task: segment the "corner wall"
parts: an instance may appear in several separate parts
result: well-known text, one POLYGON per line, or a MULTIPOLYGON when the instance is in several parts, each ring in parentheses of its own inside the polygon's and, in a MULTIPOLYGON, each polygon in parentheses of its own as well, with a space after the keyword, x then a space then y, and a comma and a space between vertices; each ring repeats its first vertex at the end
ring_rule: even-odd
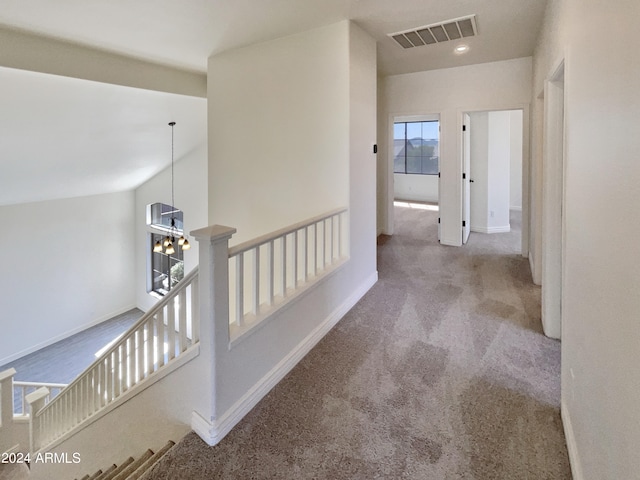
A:
POLYGON ((0 207, 0 222, 7 231, 0 249, 0 263, 4 273, 0 277, 0 290, 2 294, 2 334, 0 338, 0 364, 6 363, 62 339, 130 309, 136 305, 133 290, 134 266, 134 251, 130 247, 134 242, 133 192, 118 193, 6 206, 0 207), (12 235, 17 239, 10 242, 12 235))
POLYGON ((217 338, 216 384, 213 417, 200 414, 210 432, 202 437, 213 444, 217 441, 295 364, 295 359, 312 347, 353 305, 377 280, 375 205, 376 166, 373 145, 376 141, 376 41, 354 24, 346 21, 318 29, 210 57, 209 66, 209 223, 225 224, 239 231, 232 239, 234 244, 341 206, 349 207, 349 261, 339 270, 229 348, 228 339, 217 338))

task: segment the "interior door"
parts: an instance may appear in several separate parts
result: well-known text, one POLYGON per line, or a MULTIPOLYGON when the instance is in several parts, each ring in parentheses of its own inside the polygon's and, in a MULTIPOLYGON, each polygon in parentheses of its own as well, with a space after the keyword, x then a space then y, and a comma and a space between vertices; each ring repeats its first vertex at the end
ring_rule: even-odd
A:
POLYGON ((467 243, 470 233, 471 220, 470 187, 471 182, 470 175, 470 161, 471 157, 470 148, 470 117, 466 112, 463 116, 463 130, 462 134, 463 156, 463 170, 463 217, 462 240, 463 245, 467 243))

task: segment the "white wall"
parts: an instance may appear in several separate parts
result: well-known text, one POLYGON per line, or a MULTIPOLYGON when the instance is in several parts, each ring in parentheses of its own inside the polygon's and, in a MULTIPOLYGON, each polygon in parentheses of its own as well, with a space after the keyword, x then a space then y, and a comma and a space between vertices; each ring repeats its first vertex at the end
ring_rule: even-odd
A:
MULTIPOLYGON (((594 0, 550 0, 535 56, 535 92, 539 92, 560 58, 565 58, 565 146, 564 241, 562 315, 562 393, 563 419, 576 480, 623 479, 640 479, 640 457, 636 454, 640 440, 640 350, 638 342, 640 335, 640 274, 639 223, 635 221, 640 200, 640 164, 637 159, 640 148, 640 136, 633 133, 640 109, 640 91, 636 82, 640 75, 640 53, 629 45, 637 45, 637 22, 640 17, 640 4, 634 0, 621 0, 605 3, 594 0), (615 25, 615 35, 593 35, 603 25, 615 25)), ((537 108, 533 114, 539 117, 543 113, 537 108)))
POLYGON ((118 193, 0 207, 0 222, 5 229, 0 250, 0 261, 4 274, 0 277, 2 334, 0 338, 0 364, 5 363, 130 309, 136 305, 133 287, 134 263, 134 197, 133 192, 118 193))
POLYGON ((380 230, 386 233, 393 233, 393 215, 392 204, 393 180, 391 156, 392 136, 391 124, 395 116, 422 114, 426 112, 440 114, 441 126, 440 148, 441 162, 440 202, 442 243, 452 245, 461 245, 462 204, 461 136, 462 112, 467 111, 511 109, 527 105, 531 98, 531 58, 521 58, 507 61, 384 77, 379 96, 380 100, 378 133, 380 132, 378 162, 388 167, 379 171, 385 176, 380 181, 384 189, 378 193, 378 207, 381 211, 379 218, 383 225, 380 230))
MULTIPOLYGON (((184 231, 187 233, 192 230, 206 226, 208 221, 207 174, 207 164, 206 139, 203 138, 200 147, 190 152, 183 158, 177 158, 174 167, 174 186, 176 207, 184 211, 184 231)), ((157 302, 157 298, 147 293, 147 273, 150 267, 148 229, 146 225, 146 208, 148 204, 160 202, 171 205, 171 168, 169 167, 135 190, 135 232, 136 238, 135 271, 135 295, 137 307, 144 311, 148 310, 157 302)), ((189 238, 192 248, 184 252, 185 266, 185 273, 189 272, 198 265, 198 248, 197 243, 193 238, 189 238)), ((202 121, 206 123, 206 102, 202 104, 202 121)))
POLYGON ((237 227, 238 231, 232 242, 239 242, 347 204, 349 191, 348 176, 349 123, 348 54, 345 43, 347 37, 336 34, 336 25, 220 54, 209 59, 209 222, 237 227))
POLYGON ((375 170, 376 165, 372 147, 376 140, 376 64, 375 41, 354 24, 342 22, 326 27, 229 52, 209 59, 209 219, 238 229, 233 244, 341 205, 349 206, 349 231, 350 259, 342 269, 231 349, 222 338, 220 357, 216 370, 215 418, 204 418, 214 422, 236 407, 238 399, 246 394, 256 395, 254 387, 273 375, 317 331, 336 321, 376 280, 375 170))
POLYGON ((394 174, 394 197, 397 199, 430 202, 438 203, 438 175, 433 175, 394 174))
POLYGON ((488 165, 488 230, 491 233, 510 231, 509 217, 510 195, 510 114, 507 110, 498 112, 489 112, 488 165))
POLYGON ((522 210, 522 165, 523 157, 522 153, 523 143, 523 112, 519 110, 510 111, 510 204, 510 209, 515 210, 522 210))

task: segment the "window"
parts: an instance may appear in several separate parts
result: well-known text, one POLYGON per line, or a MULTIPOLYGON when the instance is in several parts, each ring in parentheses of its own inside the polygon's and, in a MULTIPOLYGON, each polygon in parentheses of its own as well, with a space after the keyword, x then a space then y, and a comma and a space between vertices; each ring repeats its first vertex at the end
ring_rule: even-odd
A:
POLYGON ((394 123, 394 173, 409 174, 437 175, 439 171, 439 121, 418 121, 414 122, 400 122, 394 123))
POLYGON ((158 203, 147 206, 147 224, 149 228, 148 241, 148 251, 150 257, 147 284, 147 291, 162 296, 166 295, 184 276, 184 250, 178 247, 177 240, 183 233, 183 212, 169 205, 158 203), (174 253, 167 254, 164 249, 160 252, 154 252, 154 245, 159 241, 162 245, 169 234, 176 237, 174 253), (171 227, 173 217, 175 227, 172 233, 171 227))

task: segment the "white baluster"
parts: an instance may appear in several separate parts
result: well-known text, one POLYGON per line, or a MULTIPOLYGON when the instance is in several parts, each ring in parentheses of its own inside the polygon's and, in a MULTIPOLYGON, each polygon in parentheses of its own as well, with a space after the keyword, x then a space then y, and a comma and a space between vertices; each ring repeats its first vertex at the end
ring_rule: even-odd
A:
POLYGON ((338 215, 338 258, 342 258, 342 215, 338 215))
POLYGON ((105 404, 109 404, 113 397, 113 387, 112 364, 112 356, 108 355, 106 358, 105 367, 105 380, 106 378, 105 387, 105 404))
POLYGON ((330 258, 331 256, 330 262, 332 265, 334 258, 334 224, 335 216, 330 217, 330 258))
POLYGON ((292 253, 293 261, 293 285, 294 291, 297 287, 298 283, 298 230, 293 232, 293 249, 292 253))
POLYGON ((239 327, 243 324, 244 316, 244 251, 236 255, 236 323, 239 327))
MULTIPOLYGON (((147 347, 146 352, 146 370, 147 376, 152 374, 154 371, 154 342, 155 340, 152 319, 150 318, 146 323, 146 343, 147 347)), ((173 311, 169 308, 169 312, 173 311)))
POLYGON ((282 289, 282 298, 286 297, 287 287, 287 235, 284 235, 281 239, 281 273, 282 279, 281 277, 282 283, 281 287, 282 289))
POLYGON ((175 309, 171 308, 167 305, 167 322, 168 344, 168 362, 175 358, 176 350, 176 328, 175 309))
MULTIPOLYGON (((179 324, 180 344, 180 353, 184 352, 187 348, 187 329, 186 306, 186 293, 183 289, 179 293, 177 298, 179 302, 178 307, 179 324)), ((175 305, 175 297, 172 305, 172 309, 175 305)))
POLYGON ((114 380, 114 399, 119 397, 121 392, 121 354, 120 347, 117 347, 113 353, 114 361, 113 360, 114 380))
POLYGON ((304 266, 303 279, 305 282, 308 280, 309 270, 309 265, 308 236, 308 227, 304 227, 304 233, 303 242, 304 246, 303 250, 304 254, 304 266))
POLYGON ((127 372, 128 370, 126 385, 127 389, 131 388, 135 383, 135 345, 134 336, 130 334, 127 338, 126 342, 127 362, 127 372))
POLYGON ((274 259, 274 253, 275 255, 274 246, 274 240, 271 240, 268 245, 269 245, 268 250, 269 255, 268 268, 268 279, 269 283, 268 296, 268 304, 273 306, 274 300, 274 286, 275 282, 274 259))
POLYGON ((165 362, 164 349, 165 335, 164 310, 161 309, 158 313, 156 322, 157 338, 157 357, 158 367, 164 366, 165 362))
POLYGON ((254 250, 253 261, 253 269, 252 287, 253 291, 252 306, 252 314, 257 315, 259 311, 260 299, 260 246, 258 246, 253 249, 254 250))
POLYGON ((327 219, 325 219, 322 223, 322 270, 324 270, 326 266, 326 256, 327 230, 326 226, 327 224, 327 219))
POLYGON ((135 333, 136 350, 137 356, 137 360, 136 383, 140 381, 144 378, 144 324, 143 326, 138 327, 135 333))
POLYGON ((199 286, 199 281, 197 276, 192 282, 191 287, 191 311, 192 333, 192 338, 194 343, 199 341, 200 337, 199 312, 199 302, 198 298, 199 286))

